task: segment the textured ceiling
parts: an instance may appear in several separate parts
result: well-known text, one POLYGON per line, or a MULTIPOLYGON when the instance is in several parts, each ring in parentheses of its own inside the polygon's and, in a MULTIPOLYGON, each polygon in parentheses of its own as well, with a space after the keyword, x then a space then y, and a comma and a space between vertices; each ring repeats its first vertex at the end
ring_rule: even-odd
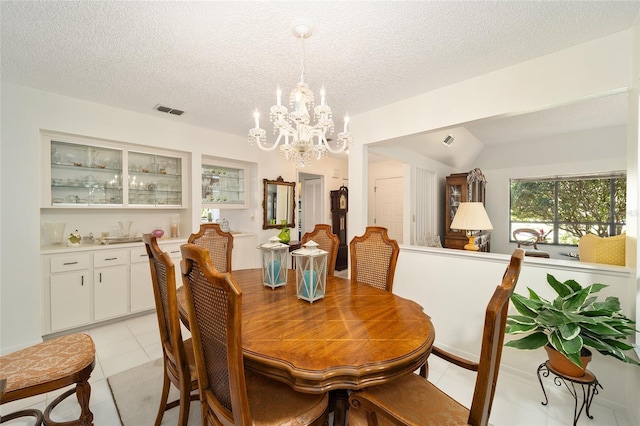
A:
MULTIPOLYGON (((305 78, 315 92, 324 84, 339 127, 343 113, 353 115, 453 83, 629 28, 640 11, 639 1, 501 1, 347 2, 337 1, 309 2, 143 1, 1 1, 1 78, 5 81, 242 136, 252 127, 252 111, 257 107, 265 117, 274 100, 277 84, 287 93, 300 77, 300 43, 288 29, 293 21, 304 17, 313 24, 314 32, 305 44, 305 78), (157 103, 186 111, 180 118, 153 110, 157 103)), ((475 136, 497 142, 493 128, 479 124, 469 129, 475 136)), ((513 130, 500 132, 504 139, 513 130)))

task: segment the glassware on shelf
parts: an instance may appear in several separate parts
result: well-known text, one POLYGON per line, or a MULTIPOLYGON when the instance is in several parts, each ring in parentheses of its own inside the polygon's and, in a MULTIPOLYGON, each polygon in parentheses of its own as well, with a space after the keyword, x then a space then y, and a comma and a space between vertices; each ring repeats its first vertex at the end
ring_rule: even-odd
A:
POLYGON ((132 221, 119 221, 120 235, 122 237, 130 237, 132 221))
POLYGON ((46 227, 50 244, 55 245, 62 244, 64 232, 65 226, 66 228, 66 223, 46 223, 45 225, 46 227))
POLYGON ((174 238, 179 236, 179 218, 175 216, 174 216, 170 218, 170 236, 174 238))

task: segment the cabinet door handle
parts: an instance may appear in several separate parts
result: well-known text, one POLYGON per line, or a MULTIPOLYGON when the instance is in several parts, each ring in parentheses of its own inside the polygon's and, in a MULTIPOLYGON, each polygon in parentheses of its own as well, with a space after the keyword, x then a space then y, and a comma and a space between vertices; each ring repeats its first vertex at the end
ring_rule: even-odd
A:
POLYGON ((119 258, 115 257, 110 257, 112 258, 106 258, 103 260, 107 261, 116 260, 119 258))
POLYGON ((101 284, 102 280, 102 274, 100 271, 99 276, 99 281, 101 284))
POLYGON ((78 261, 73 261, 75 262, 64 262, 63 265, 73 265, 78 263, 78 261))
POLYGON ((81 286, 85 285, 84 284, 84 275, 81 275, 81 286))
POLYGON ((146 257, 148 255, 144 254, 142 254, 138 256, 142 257, 146 257))
POLYGON ((181 251, 177 250, 172 250, 174 251, 170 251, 170 253, 178 253, 181 251))

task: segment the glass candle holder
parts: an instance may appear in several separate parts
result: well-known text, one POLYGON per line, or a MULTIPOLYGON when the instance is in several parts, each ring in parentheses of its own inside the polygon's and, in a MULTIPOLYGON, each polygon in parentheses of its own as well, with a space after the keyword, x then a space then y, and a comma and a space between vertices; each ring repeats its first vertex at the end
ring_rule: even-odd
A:
POLYGON ((65 223, 46 223, 45 225, 47 232, 50 244, 55 245, 62 244, 64 237, 64 232, 66 225, 65 223))

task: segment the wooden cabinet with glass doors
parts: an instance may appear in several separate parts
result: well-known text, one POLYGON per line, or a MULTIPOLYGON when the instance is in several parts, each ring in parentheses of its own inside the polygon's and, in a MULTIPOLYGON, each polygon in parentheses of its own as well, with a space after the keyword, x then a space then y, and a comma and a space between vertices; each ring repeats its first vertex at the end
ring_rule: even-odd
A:
MULTIPOLYGON (((445 223, 445 236, 444 247, 454 249, 458 249, 462 250, 469 241, 465 230, 454 230, 450 228, 451 223, 461 202, 481 202, 485 203, 486 185, 486 179, 481 170, 477 168, 468 172, 453 174, 446 178, 445 223)), ((478 245, 480 251, 486 252, 490 252, 490 231, 474 231, 476 245, 478 245)))

